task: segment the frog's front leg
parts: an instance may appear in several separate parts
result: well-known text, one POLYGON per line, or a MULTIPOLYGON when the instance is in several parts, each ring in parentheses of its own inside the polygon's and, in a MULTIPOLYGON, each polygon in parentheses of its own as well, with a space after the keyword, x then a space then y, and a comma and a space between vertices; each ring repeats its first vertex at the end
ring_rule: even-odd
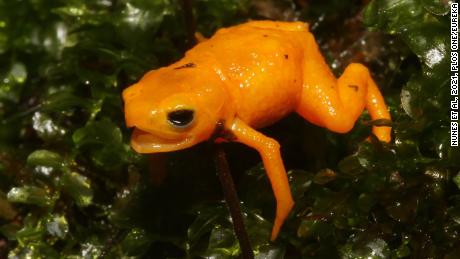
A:
POLYGON ((288 180, 279 149, 279 145, 277 141, 264 135, 253 129, 241 120, 235 117, 230 129, 236 139, 234 141, 240 142, 257 150, 262 158, 265 169, 270 181, 277 202, 276 211, 276 216, 271 235, 271 241, 275 240, 279 232, 282 225, 286 219, 294 204, 294 202, 291 194, 288 180))
POLYGON ((197 32, 194 33, 194 36, 197 43, 199 43, 204 42, 208 40, 209 39, 204 36, 204 35, 197 31, 197 32))

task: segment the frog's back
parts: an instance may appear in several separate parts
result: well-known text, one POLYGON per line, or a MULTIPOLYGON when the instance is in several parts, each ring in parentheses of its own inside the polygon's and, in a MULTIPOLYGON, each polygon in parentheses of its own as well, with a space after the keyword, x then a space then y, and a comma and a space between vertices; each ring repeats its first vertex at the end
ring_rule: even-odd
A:
POLYGON ((230 31, 241 30, 245 28, 253 28, 271 30, 285 31, 298 32, 308 32, 308 23, 304 22, 291 22, 275 21, 264 20, 260 21, 252 21, 238 25, 226 28, 219 29, 215 35, 226 31, 230 31))
POLYGON ((255 21, 232 27, 221 29, 210 39, 198 45, 186 54, 189 60, 202 58, 213 59, 217 70, 221 73, 223 80, 227 81, 227 87, 236 105, 236 112, 238 117, 255 127, 262 127, 270 124, 290 113, 298 103, 302 89, 302 63, 304 55, 305 39, 310 34, 306 23, 296 22, 255 21))

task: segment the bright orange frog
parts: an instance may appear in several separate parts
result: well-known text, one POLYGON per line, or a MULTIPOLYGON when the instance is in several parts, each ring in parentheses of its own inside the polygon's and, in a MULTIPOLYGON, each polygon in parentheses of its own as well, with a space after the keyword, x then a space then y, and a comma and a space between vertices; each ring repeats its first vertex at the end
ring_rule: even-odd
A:
MULTIPOLYGON (((123 93, 125 105, 125 116, 128 127, 135 127, 131 141, 132 148, 140 153, 150 153, 174 151, 187 148, 210 138, 218 127, 226 132, 227 140, 240 142, 254 148, 260 153, 277 201, 276 216, 271 235, 271 241, 276 238, 282 225, 294 204, 285 170, 277 141, 266 136, 255 130, 273 123, 294 111, 312 123, 338 133, 344 133, 351 130, 364 108, 368 110, 372 119, 390 119, 389 113, 382 97, 367 68, 360 64, 350 64, 338 80, 334 77, 321 54, 313 36, 308 30, 307 24, 300 22, 253 21, 233 27, 221 29, 211 38, 197 45, 186 53, 183 59, 169 66, 148 72, 139 82, 126 89, 123 93)), ((374 127, 372 132, 382 141, 389 143, 391 127, 374 127)))

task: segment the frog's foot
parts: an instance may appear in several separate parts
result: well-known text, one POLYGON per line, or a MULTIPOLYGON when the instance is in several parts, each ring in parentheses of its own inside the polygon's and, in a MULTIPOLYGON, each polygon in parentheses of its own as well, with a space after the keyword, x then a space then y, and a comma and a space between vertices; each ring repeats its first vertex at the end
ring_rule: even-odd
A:
MULTIPOLYGON (((305 71, 305 80, 301 100, 296 111, 302 116, 313 123, 327 128, 332 131, 340 133, 350 132, 365 107, 368 111, 373 120, 381 119, 392 120, 379 90, 366 67, 360 64, 350 64, 345 70, 341 77, 337 80, 333 77, 332 73, 322 73, 317 70, 313 71, 313 66, 307 64, 305 71), (316 73, 313 77, 311 73, 316 73)), ((391 141, 391 127, 383 126, 378 127, 374 125, 373 132, 379 140, 386 142, 391 141)))
MULTIPOLYGON (((282 193, 278 195, 276 191, 273 192, 275 192, 275 196, 277 201, 276 214, 275 220, 272 229, 270 240, 274 241, 277 237, 283 224, 288 216, 294 205, 294 202, 291 196, 290 190, 289 189, 289 193, 282 193)), ((272 176, 271 178, 269 174, 269 177, 271 180, 272 176)))
POLYGON ((280 153, 279 144, 275 140, 265 136, 247 125, 242 121, 236 117, 230 129, 236 139, 235 141, 243 143, 257 150, 262 158, 265 169, 270 181, 277 203, 275 223, 274 224, 271 235, 271 241, 275 240, 279 232, 282 225, 286 219, 294 204, 291 194, 287 176, 280 153))

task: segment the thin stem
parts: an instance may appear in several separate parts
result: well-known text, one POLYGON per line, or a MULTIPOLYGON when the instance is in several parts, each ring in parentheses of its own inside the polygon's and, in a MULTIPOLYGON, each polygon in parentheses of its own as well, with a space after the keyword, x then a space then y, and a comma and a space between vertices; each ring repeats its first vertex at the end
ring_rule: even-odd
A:
POLYGON ((241 252, 244 259, 253 259, 254 257, 252 247, 245 227, 237 193, 234 184, 230 171, 226 157, 225 153, 221 145, 216 144, 215 151, 215 155, 214 159, 219 178, 223 189, 224 196, 230 212, 233 222, 233 226, 240 245, 241 252))
POLYGON ((182 7, 184 14, 185 24, 187 31, 187 43, 188 47, 193 47, 196 43, 195 35, 196 29, 196 25, 193 13, 193 9, 192 0, 182 0, 181 3, 182 3, 182 7))

